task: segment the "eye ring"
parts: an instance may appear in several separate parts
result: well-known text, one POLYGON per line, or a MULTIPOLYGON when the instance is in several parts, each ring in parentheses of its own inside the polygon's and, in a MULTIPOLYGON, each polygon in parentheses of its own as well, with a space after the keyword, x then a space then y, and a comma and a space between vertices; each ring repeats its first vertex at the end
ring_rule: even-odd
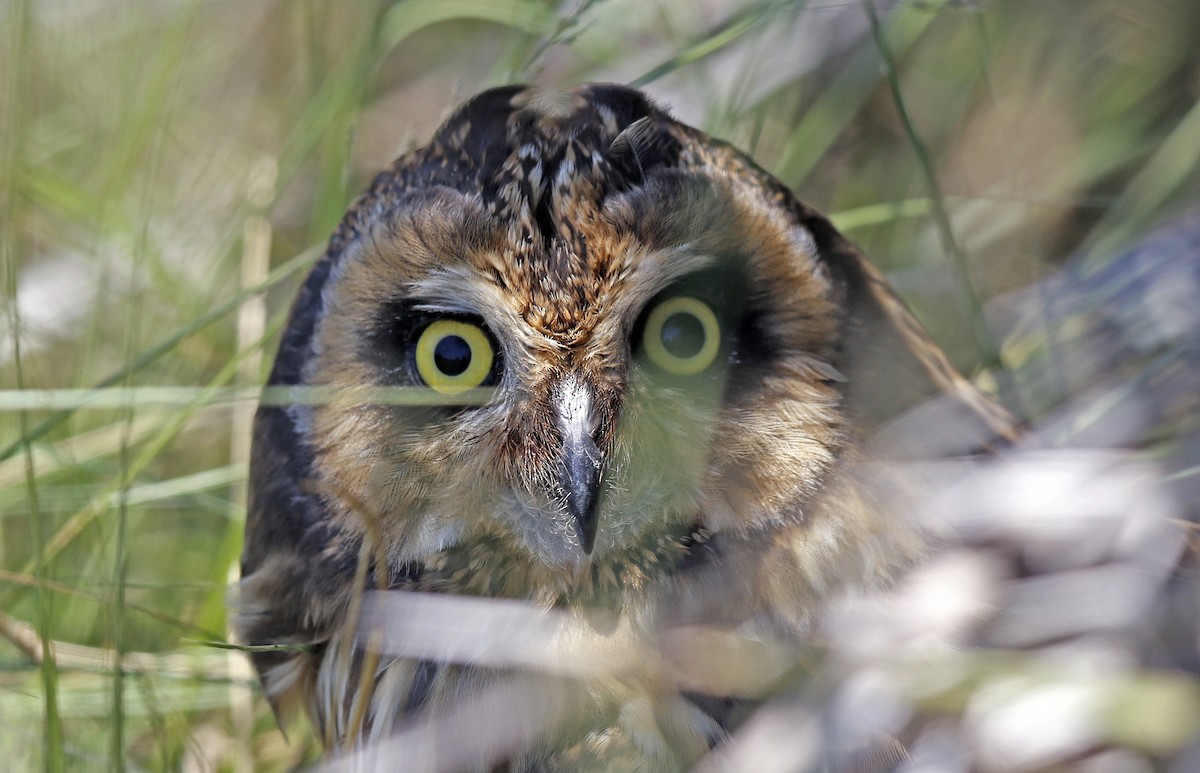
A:
POLYGON ((423 330, 417 340, 415 352, 415 363, 418 376, 431 388, 442 394, 457 394, 483 384, 491 373, 495 355, 491 341, 480 326, 458 320, 442 319, 433 322, 423 330))
POLYGON ((677 296, 665 300, 652 309, 646 319, 643 337, 643 346, 650 361, 667 373, 678 376, 691 376, 701 373, 714 362, 720 350, 721 342, 720 324, 713 310, 704 302, 689 296, 677 296))

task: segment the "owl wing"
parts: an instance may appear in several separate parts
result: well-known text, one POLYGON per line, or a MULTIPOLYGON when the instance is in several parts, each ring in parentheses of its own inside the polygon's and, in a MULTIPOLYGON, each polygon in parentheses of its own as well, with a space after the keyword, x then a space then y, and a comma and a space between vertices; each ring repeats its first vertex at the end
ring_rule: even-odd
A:
MULTIPOLYGON (((340 597, 353 572, 344 555, 333 554, 327 549, 333 536, 323 513, 323 503, 308 483, 312 478, 312 454, 299 428, 305 408, 262 404, 255 416, 249 475, 249 497, 240 582, 236 590, 234 628, 243 643, 257 647, 280 647, 275 651, 255 651, 251 657, 274 708, 278 711, 287 696, 275 688, 270 675, 302 658, 302 650, 325 638, 323 609, 331 597, 340 597)), ((309 275, 296 302, 267 386, 280 387, 298 386, 320 305, 320 292, 328 274, 328 255, 309 275)))
MULTIPOLYGON (((921 405, 925 416, 946 431, 936 439, 926 436, 920 444, 921 452, 942 454, 962 453, 1017 441, 1022 431, 1019 422, 1006 410, 964 377, 956 368, 878 271, 856 247, 838 235, 825 255, 830 271, 840 278, 846 319, 842 366, 849 382, 848 404, 856 425, 870 431, 908 410, 921 405)), ((911 451, 918 450, 910 437, 905 440, 911 451)))

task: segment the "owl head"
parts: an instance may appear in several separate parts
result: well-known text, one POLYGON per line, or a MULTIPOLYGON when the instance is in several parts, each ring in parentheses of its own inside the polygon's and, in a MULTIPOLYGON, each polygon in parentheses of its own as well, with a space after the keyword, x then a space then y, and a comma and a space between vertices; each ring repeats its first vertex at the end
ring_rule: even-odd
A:
MULTIPOLYGON (((586 588, 636 588, 675 571, 712 535, 819 534, 825 564, 856 549, 858 535, 887 530, 877 519, 866 525, 844 478, 864 433, 895 407, 933 389, 951 394, 986 426, 1005 423, 950 367, 859 252, 827 221, 738 151, 672 119, 635 89, 594 84, 553 96, 516 86, 485 91, 454 112, 427 146, 403 156, 381 174, 350 209, 300 292, 269 383, 322 388, 336 399, 261 409, 257 420, 243 586, 274 609, 256 617, 249 638, 265 641, 336 617, 362 546, 369 540, 388 585, 559 603, 586 588)), ((761 552, 779 547, 768 535, 761 552)))

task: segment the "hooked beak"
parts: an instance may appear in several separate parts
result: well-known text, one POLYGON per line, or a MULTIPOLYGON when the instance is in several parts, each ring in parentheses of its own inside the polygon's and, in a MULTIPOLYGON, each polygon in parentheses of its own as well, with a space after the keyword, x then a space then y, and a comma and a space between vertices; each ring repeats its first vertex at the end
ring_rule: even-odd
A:
POLYGON ((559 484, 566 498, 567 509, 573 518, 580 543, 585 553, 591 555, 598 527, 599 486, 603 464, 603 455, 595 441, 598 422, 594 406, 595 394, 593 387, 577 379, 570 379, 563 382, 558 391, 555 407, 563 442, 559 471, 559 484))

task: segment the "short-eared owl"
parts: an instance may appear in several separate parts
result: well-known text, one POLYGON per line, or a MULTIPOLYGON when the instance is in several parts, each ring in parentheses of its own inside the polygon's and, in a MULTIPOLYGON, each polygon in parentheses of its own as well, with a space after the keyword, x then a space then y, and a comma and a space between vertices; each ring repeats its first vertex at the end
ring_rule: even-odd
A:
MULTIPOLYGON (((560 620, 578 620, 601 643, 655 638, 671 625, 711 625, 767 637, 803 637, 818 602, 840 587, 876 585, 914 556, 919 542, 863 482, 867 433, 897 408, 936 391, 973 421, 980 439, 1007 433, 1007 419, 953 370, 865 259, 833 226, 742 153, 676 121, 636 90, 593 84, 557 95, 511 86, 483 92, 458 109, 423 148, 407 154, 383 171, 350 209, 299 293, 268 384, 314 388, 290 405, 263 404, 255 422, 249 510, 236 625, 243 642, 282 647, 255 653, 255 663, 273 705, 303 705, 331 748, 346 749, 387 737, 406 723, 447 712, 520 669, 388 650, 364 628, 364 592, 385 589, 452 601, 451 595, 515 601, 560 620)), ((569 673, 581 693, 572 710, 522 741, 463 765, 516 769, 675 769, 693 762, 737 725, 737 696, 677 686, 647 663, 645 674, 569 673)), ((382 622, 403 632, 407 620, 400 614, 382 622)))

